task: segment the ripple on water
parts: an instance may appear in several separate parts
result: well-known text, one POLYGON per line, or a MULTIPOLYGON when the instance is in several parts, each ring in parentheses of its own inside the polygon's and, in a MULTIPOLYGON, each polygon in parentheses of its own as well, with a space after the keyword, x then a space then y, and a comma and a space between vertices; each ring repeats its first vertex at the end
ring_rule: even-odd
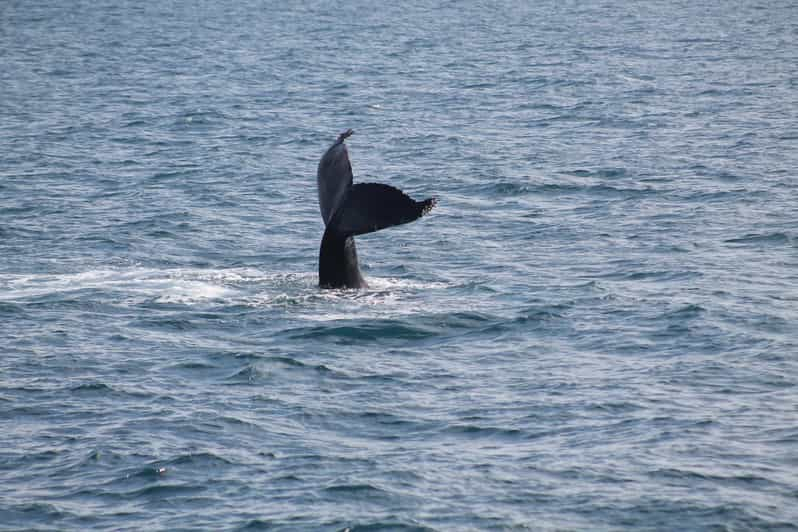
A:
POLYGON ((778 246, 792 244, 794 240, 794 238, 782 232, 773 232, 775 233, 755 234, 747 234, 741 237, 724 240, 725 243, 746 246, 778 246))

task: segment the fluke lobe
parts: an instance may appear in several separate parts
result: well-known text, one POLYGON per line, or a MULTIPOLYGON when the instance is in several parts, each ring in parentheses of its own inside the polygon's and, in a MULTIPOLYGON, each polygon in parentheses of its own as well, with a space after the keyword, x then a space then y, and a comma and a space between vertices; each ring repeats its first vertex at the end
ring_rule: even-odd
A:
POLYGON ((414 221, 429 212, 435 206, 437 199, 431 198, 421 201, 415 201, 398 189, 389 185, 372 183, 353 184, 353 175, 347 149, 343 141, 354 133, 350 129, 341 134, 320 160, 317 173, 318 200, 325 228, 320 248, 319 261, 319 285, 323 288, 364 288, 368 287, 359 270, 354 236, 377 231, 389 227, 414 221))

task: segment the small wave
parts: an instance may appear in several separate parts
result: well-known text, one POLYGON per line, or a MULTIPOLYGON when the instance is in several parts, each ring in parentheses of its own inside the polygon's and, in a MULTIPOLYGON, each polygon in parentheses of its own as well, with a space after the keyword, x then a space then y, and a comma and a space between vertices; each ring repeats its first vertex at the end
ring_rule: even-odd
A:
POLYGON ((606 179, 607 178, 613 179, 625 177, 629 174, 625 168, 620 168, 614 167, 612 168, 604 168, 593 170, 589 170, 579 169, 571 171, 570 173, 575 176, 581 177, 602 178, 606 179))
POLYGON ((269 520, 258 518, 260 519, 253 519, 248 521, 235 529, 237 531, 246 532, 251 531, 270 530, 274 530, 278 523, 269 520))
POLYGON ((292 330, 287 333, 292 340, 309 339, 332 338, 341 343, 352 343, 360 341, 391 340, 416 340, 434 336, 435 332, 432 328, 409 324, 398 320, 379 319, 375 320, 354 320, 350 323, 340 325, 307 327, 292 330))
MULTIPOLYGON (((144 466, 128 467, 119 471, 117 476, 103 483, 103 488, 110 488, 113 486, 128 486, 130 482, 137 483, 150 482, 161 479, 169 471, 159 462, 152 462, 144 466)), ((85 461, 103 461, 108 462, 106 455, 112 455, 115 460, 121 459, 120 455, 106 451, 102 452, 98 450, 93 452, 85 461)), ((79 467, 84 468, 86 463, 81 463, 79 467)))
POLYGON ((24 315, 25 313, 22 306, 11 302, 0 301, 0 315, 15 316, 24 315))
POLYGON ((605 402, 598 402, 587 405, 587 409, 606 413, 614 417, 619 415, 641 410, 643 407, 640 405, 632 402, 624 401, 609 401, 605 402))
POLYGON ((720 475, 691 469, 663 468, 649 472, 648 475, 653 478, 661 478, 673 481, 676 480, 687 482, 693 484, 697 482, 709 482, 713 484, 727 484, 725 485, 739 484, 746 488, 767 489, 777 484, 766 477, 753 474, 725 475, 720 475))
MULTIPOLYGON (((72 453, 64 452, 61 460, 57 466, 53 467, 49 475, 50 479, 68 478, 81 473, 89 467, 94 467, 99 461, 107 461, 107 457, 118 457, 118 455, 112 452, 103 452, 96 448, 82 454, 76 455, 72 453)), ((61 455, 61 449, 55 451, 61 455)))
POLYGON ((213 364, 196 361, 187 361, 181 362, 174 363, 166 367, 167 370, 194 370, 192 371, 213 370, 218 369, 218 366, 213 364))
POLYGON ((661 318, 672 319, 692 319, 706 312, 705 308, 696 304, 688 304, 677 309, 666 312, 660 316, 661 318))
POLYGON ((225 381, 229 384, 253 384, 269 378, 276 373, 294 372, 327 375, 332 376, 345 377, 346 375, 323 364, 307 364, 298 360, 288 357, 273 357, 271 358, 261 359, 247 364, 237 369, 232 373, 226 377, 225 381))
POLYGON ((113 391, 111 387, 103 383, 93 382, 89 383, 80 384, 70 388, 70 392, 81 393, 98 393, 102 394, 104 393, 113 391))
POLYGON ((280 356, 275 357, 270 357, 259 362, 259 364, 270 365, 301 369, 309 369, 317 372, 328 373, 333 371, 330 368, 323 364, 308 364, 290 357, 280 356))
POLYGON ((436 529, 431 528, 415 524, 410 524, 397 520, 380 520, 363 524, 355 524, 341 528, 339 532, 376 532, 380 531, 415 532, 434 532, 436 529))
POLYGON ((62 510, 52 504, 46 503, 35 502, 16 505, 12 505, 4 506, 3 513, 3 525, 14 528, 18 523, 21 530, 30 530, 32 522, 41 522, 47 524, 47 528, 42 529, 47 530, 54 523, 63 522, 76 516, 68 511, 62 510))
POLYGON ((469 424, 454 424, 448 426, 445 430, 446 433, 453 434, 470 438, 508 439, 515 440, 523 438, 526 433, 518 429, 491 427, 485 427, 469 424))
POLYGON ((204 128, 210 126, 223 124, 227 120, 227 116, 222 112, 214 110, 196 110, 183 113, 175 117, 173 126, 178 129, 191 128, 197 127, 204 128))
POLYGON ((538 308, 530 308, 521 315, 514 319, 514 323, 524 324, 537 323, 563 319, 564 315, 559 312, 567 309, 567 306, 563 305, 555 305, 538 308))
POLYGON ((238 369, 227 377, 226 381, 231 384, 252 384, 261 378, 261 374, 253 365, 247 365, 242 368, 238 369))
POLYGON ((225 458, 209 452, 198 452, 179 456, 167 462, 165 467, 167 471, 171 467, 181 467, 188 466, 194 468, 221 467, 235 464, 233 462, 225 458))
POLYGON ((684 193, 675 194, 674 196, 680 197, 689 202, 699 202, 703 203, 712 202, 720 202, 739 201, 745 203, 759 200, 766 197, 767 193, 763 191, 744 189, 732 189, 728 190, 701 190, 684 193))
POLYGON ((162 317, 158 318, 150 318, 137 320, 131 323, 130 326, 151 330, 186 331, 196 330, 203 327, 202 323, 193 320, 170 317, 162 317))
POLYGON ((638 188, 626 187, 620 187, 604 184, 595 184, 587 185, 564 182, 560 183, 509 183, 505 182, 482 186, 480 192, 500 196, 516 196, 528 194, 534 194, 547 196, 568 195, 575 195, 605 198, 626 198, 644 196, 659 193, 656 189, 649 187, 638 188))
POLYGON ((792 238, 784 232, 775 232, 774 233, 758 234, 748 234, 744 236, 725 240, 724 243, 746 245, 784 245, 792 243, 792 238))
POLYGON ((628 281, 659 281, 682 280, 697 278, 702 276, 701 272, 691 271, 681 271, 658 270, 654 271, 618 272, 613 272, 597 276, 604 279, 628 281))
POLYGON ((386 491, 370 484, 339 484, 324 488, 323 491, 328 493, 359 497, 358 496, 368 497, 379 496, 383 496, 388 495, 386 491))
MULTIPOLYGON (((436 529, 431 528, 414 524, 410 524, 397 519, 387 518, 363 523, 350 523, 337 520, 335 522, 327 523, 324 529, 335 530, 338 532, 372 532, 385 531, 408 532, 434 532, 436 529)), ((244 532, 260 530, 291 529, 302 529, 296 521, 282 521, 259 518, 249 520, 233 530, 244 532)), ((318 528, 309 525, 308 528, 318 528)))
POLYGON ((403 427, 402 431, 406 433, 408 432, 407 427, 413 426, 413 422, 401 418, 393 414, 386 412, 367 411, 359 414, 356 416, 361 420, 371 424, 376 424, 382 426, 394 427, 396 428, 403 427))
POLYGON ((197 494, 206 490, 206 486, 183 484, 156 484, 131 491, 123 494, 126 497, 141 497, 153 500, 159 500, 197 494))
POLYGON ((83 396, 95 396, 99 399, 117 399, 124 400, 146 398, 152 398, 151 394, 141 389, 123 385, 119 385, 113 386, 102 382, 92 381, 74 385, 68 388, 70 393, 83 396))

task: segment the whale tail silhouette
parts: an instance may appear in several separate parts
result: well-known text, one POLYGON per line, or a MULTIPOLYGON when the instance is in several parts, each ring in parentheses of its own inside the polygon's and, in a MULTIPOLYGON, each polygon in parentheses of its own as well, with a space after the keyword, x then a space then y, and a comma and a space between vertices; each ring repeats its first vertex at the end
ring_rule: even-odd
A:
POLYGON ((400 190, 389 185, 373 183, 352 184, 352 174, 347 152, 343 141, 354 132, 347 129, 322 157, 317 175, 320 207, 326 226, 319 252, 319 285, 324 288, 359 288, 368 286, 359 270, 354 236, 373 232, 390 227, 411 222, 428 213, 438 203, 434 197, 420 201, 414 200, 400 190))
POLYGON ((350 235, 359 235, 377 231, 389 227, 412 222, 430 211, 436 203, 436 199, 432 198, 421 201, 415 201, 400 190, 389 185, 373 183, 356 184, 351 187, 333 216, 329 226, 333 226, 338 232, 350 235))

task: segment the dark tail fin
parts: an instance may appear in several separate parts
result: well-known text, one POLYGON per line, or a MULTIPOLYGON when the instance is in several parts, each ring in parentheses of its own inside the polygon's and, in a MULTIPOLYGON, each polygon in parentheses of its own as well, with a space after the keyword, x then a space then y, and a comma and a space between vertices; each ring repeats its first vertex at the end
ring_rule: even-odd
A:
POLYGON ((415 201, 400 190, 392 186, 381 184, 368 183, 353 185, 336 211, 330 224, 337 233, 347 235, 358 235, 372 232, 389 227, 414 221, 429 212, 436 204, 438 200, 431 198, 421 201, 415 201))
POLYGON ((325 231, 320 247, 319 258, 319 283, 321 288, 368 288, 367 284, 359 270, 356 247, 353 237, 340 234, 328 227, 325 231))

